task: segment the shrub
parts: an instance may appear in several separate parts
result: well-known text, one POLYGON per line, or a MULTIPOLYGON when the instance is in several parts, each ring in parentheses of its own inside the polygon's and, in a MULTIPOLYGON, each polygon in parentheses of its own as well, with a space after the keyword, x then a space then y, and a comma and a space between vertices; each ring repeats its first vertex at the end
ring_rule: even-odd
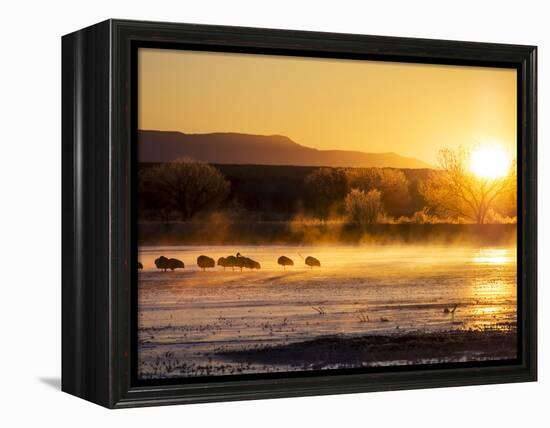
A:
POLYGON ((362 190, 356 189, 352 189, 346 197, 345 202, 346 211, 352 223, 363 228, 371 224, 377 223, 379 217, 382 213, 381 192, 375 189, 365 192, 362 190))
POLYGON ((409 182, 402 170, 387 168, 361 168, 359 169, 351 169, 347 170, 347 174, 350 187, 367 192, 376 189, 381 192, 381 200, 384 210, 393 215, 399 215, 406 211, 410 205, 411 199, 409 192, 409 182))

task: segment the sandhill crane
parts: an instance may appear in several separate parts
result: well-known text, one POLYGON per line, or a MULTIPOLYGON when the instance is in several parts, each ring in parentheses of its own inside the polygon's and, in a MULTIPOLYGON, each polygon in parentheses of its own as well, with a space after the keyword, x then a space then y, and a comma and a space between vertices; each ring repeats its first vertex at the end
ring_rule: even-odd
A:
POLYGON ((261 267, 260 263, 251 259, 247 257, 242 256, 240 253, 237 253, 235 259, 235 266, 239 268, 240 268, 241 272, 243 268, 254 269, 260 269, 261 267))
POLYGON ((319 260, 311 256, 307 256, 309 257, 306 257, 305 262, 306 265, 310 266, 311 270, 314 267, 320 267, 321 265, 319 260))
POLYGON ((235 267, 236 267, 240 268, 241 272, 242 272, 243 267, 245 267, 245 257, 242 257, 240 253, 237 253, 235 259, 235 267))
POLYGON ((277 261, 278 264, 283 266, 284 270, 286 270, 286 266, 293 266, 294 264, 293 260, 285 256, 280 256, 277 261))
POLYGON ((208 268, 213 268, 215 267, 215 263, 214 259, 204 255, 200 255, 197 259, 197 265, 204 271, 208 268))
POLYGON ((246 267, 252 270, 253 269, 261 269, 261 267, 260 263, 254 260, 249 258, 245 258, 245 267, 246 267))
POLYGON ((158 269, 162 269, 165 273, 168 268, 168 258, 164 257, 165 256, 161 256, 158 258, 154 260, 155 265, 158 269))
POLYGON ((172 271, 178 268, 184 268, 185 266, 183 262, 181 260, 173 258, 170 258, 168 261, 168 268, 172 270, 172 271))
POLYGON ((233 271, 236 264, 236 257, 232 255, 225 257, 225 267, 231 267, 233 271))
POLYGON ((163 256, 161 256, 154 261, 155 265, 158 269, 161 269, 166 272, 167 269, 174 270, 178 268, 184 268, 184 263, 180 260, 173 258, 169 259, 163 256))

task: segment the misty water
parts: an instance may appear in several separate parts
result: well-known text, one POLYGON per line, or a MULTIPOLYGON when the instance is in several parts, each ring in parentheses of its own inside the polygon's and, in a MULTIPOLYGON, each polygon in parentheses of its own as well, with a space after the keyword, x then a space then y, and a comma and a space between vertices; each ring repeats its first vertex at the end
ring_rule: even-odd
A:
POLYGON ((221 351, 247 349, 303 341, 322 336, 338 335, 394 334, 417 331, 422 332, 445 331, 460 329, 493 329, 508 328, 516 323, 516 247, 363 246, 286 246, 209 246, 139 247, 139 259, 145 268, 139 272, 138 291, 138 311, 139 375, 145 377, 192 376, 202 374, 229 374, 286 369, 279 367, 262 367, 240 366, 216 357, 221 351), (215 259, 238 252, 261 263, 261 270, 235 270, 218 267, 203 272, 196 265, 197 256, 204 254, 215 259), (177 258, 185 262, 185 269, 163 272, 155 268, 154 260, 161 255, 177 258), (306 256, 313 256, 320 260, 322 267, 311 269, 303 263, 306 256), (292 258, 295 264, 285 269, 277 264, 277 258, 282 255, 292 258), (177 372, 165 358, 185 367, 177 372))

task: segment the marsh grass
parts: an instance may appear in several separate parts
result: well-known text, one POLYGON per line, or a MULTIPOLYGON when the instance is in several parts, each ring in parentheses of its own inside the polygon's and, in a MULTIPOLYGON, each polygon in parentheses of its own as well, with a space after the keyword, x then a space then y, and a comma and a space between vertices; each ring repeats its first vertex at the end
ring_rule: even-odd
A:
POLYGON ((326 313, 325 308, 321 306, 315 307, 316 306, 312 306, 312 310, 313 309, 320 315, 325 315, 326 313))
POLYGON ((363 323, 368 322, 370 321, 368 316, 365 310, 359 310, 357 314, 357 319, 358 317, 359 322, 363 323))

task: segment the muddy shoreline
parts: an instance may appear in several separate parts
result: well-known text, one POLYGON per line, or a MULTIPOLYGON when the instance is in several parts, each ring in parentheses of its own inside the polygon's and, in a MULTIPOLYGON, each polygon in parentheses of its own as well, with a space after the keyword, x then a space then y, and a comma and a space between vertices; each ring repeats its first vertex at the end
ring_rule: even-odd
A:
POLYGON ((356 337, 342 336, 328 336, 305 341, 253 349, 225 352, 217 355, 231 361, 254 364, 282 365, 310 369, 323 369, 335 367, 358 367, 458 362, 516 359, 517 355, 517 334, 514 326, 509 326, 507 330, 459 330, 443 332, 425 333, 414 332, 410 333, 385 335, 368 335, 356 337))

